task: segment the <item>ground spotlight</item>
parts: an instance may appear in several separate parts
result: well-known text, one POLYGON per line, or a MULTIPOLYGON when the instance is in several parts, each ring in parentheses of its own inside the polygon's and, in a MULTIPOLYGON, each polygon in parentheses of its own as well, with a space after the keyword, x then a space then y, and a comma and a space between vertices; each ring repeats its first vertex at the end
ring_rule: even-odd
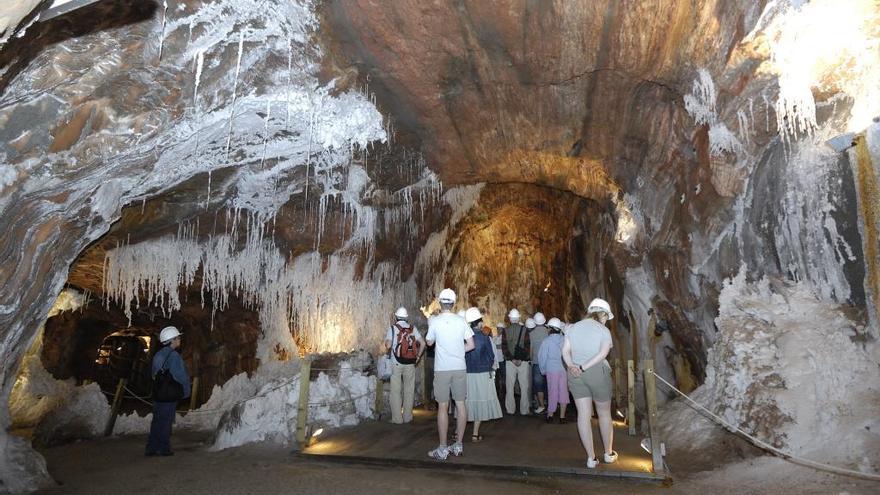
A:
MULTIPOLYGON (((652 447, 650 438, 644 438, 640 443, 640 445, 645 452, 652 453, 652 447)), ((660 442, 660 452, 661 456, 666 456, 666 452, 665 443, 660 442)))

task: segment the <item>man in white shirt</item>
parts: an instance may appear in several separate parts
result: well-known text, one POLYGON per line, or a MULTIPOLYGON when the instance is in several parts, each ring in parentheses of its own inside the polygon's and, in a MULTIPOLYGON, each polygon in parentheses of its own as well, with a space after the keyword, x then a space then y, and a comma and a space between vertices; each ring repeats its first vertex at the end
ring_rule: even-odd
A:
POLYGON ((435 345, 434 380, 434 395, 438 405, 437 419, 439 439, 439 446, 428 453, 429 457, 444 461, 450 453, 459 457, 463 452, 462 440, 467 422, 467 412, 465 402, 467 394, 467 381, 465 353, 474 349, 473 332, 465 320, 452 312, 456 297, 455 292, 448 288, 441 291, 438 297, 442 312, 430 320, 426 337, 428 345, 435 345), (457 412, 456 441, 451 447, 447 447, 448 417, 449 398, 454 399, 457 412))
POLYGON ((395 313, 395 323, 388 328, 384 342, 386 349, 390 351, 392 367, 390 397, 392 417, 392 423, 399 424, 411 422, 414 398, 415 380, 415 366, 425 349, 425 343, 418 329, 408 323, 408 310, 404 307, 399 307, 395 313))

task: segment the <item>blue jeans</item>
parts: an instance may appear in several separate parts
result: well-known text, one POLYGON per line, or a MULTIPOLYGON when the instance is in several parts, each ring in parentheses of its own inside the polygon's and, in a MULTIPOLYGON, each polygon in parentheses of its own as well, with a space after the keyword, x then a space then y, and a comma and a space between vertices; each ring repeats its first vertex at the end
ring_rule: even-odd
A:
POLYGON ((546 386, 546 380, 544 375, 540 373, 540 368, 538 364, 532 364, 532 393, 535 394, 539 393, 539 392, 544 394, 545 398, 547 393, 546 386))
POLYGON ((176 412, 177 402, 153 402, 153 414, 149 436, 146 451, 147 454, 161 454, 171 452, 170 438, 173 424, 176 412))

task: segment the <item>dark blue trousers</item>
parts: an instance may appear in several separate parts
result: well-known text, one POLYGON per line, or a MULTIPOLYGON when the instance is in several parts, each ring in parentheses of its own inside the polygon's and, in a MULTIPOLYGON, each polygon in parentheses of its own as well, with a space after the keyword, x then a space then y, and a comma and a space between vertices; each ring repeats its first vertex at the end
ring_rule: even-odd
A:
POLYGON ((177 402, 153 402, 153 413, 149 437, 146 449, 146 454, 161 454, 171 452, 170 439, 176 412, 177 402))

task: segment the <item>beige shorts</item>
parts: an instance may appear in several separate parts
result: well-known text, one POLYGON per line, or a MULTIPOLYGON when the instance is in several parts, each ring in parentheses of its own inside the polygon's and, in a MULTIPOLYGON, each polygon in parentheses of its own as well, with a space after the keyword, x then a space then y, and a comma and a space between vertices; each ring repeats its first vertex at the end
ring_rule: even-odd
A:
POLYGON ((439 403, 448 403, 451 395, 452 399, 458 401, 465 401, 467 394, 467 374, 465 370, 457 370, 455 371, 438 371, 434 373, 434 398, 439 403))
POLYGON ((612 393, 611 372, 610 366, 605 362, 601 362, 584 371, 579 377, 575 378, 568 374, 568 387, 574 399, 587 398, 591 398, 597 402, 606 402, 611 400, 612 393))

